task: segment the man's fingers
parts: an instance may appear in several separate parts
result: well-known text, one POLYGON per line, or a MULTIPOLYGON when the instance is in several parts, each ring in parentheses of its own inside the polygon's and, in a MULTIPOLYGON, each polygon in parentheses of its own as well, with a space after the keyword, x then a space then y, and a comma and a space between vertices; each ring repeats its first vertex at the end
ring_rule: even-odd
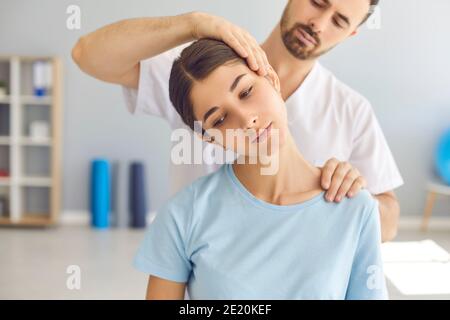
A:
POLYGON ((238 39, 233 35, 229 35, 223 38, 223 39, 225 43, 226 43, 238 53, 241 57, 245 59, 248 57, 248 53, 246 49, 242 46, 238 39))
POLYGON ((349 198, 353 197, 363 189, 363 187, 361 183, 357 180, 352 184, 352 185, 350 189, 347 194, 347 195, 349 198))
POLYGON ((258 62, 253 49, 250 44, 246 41, 246 39, 241 36, 239 38, 241 44, 247 52, 248 53, 247 62, 251 70, 256 71, 260 68, 259 67, 258 62))
POLYGON ((346 196, 357 180, 358 176, 353 172, 354 173, 349 173, 344 179, 342 183, 337 192, 335 199, 338 203, 339 202, 346 196))
POLYGON ((322 170, 321 181, 322 188, 327 189, 329 189, 331 183, 331 179, 339 163, 335 158, 328 160, 325 164, 322 170))
POLYGON ((246 37, 248 42, 249 42, 252 47, 255 57, 256 57, 259 68, 258 69, 258 74, 262 76, 268 75, 267 74, 267 67, 268 63, 266 54, 265 53, 258 43, 252 36, 248 34, 246 37))
POLYGON ((347 194, 348 197, 353 197, 363 189, 366 187, 366 180, 361 176, 359 176, 354 182, 352 186, 347 194))
POLYGON ((251 69, 261 75, 265 75, 267 74, 265 58, 265 53, 254 38, 247 32, 243 31, 239 31, 235 34, 238 39, 240 39, 240 43, 244 46, 249 53, 248 63, 251 69))
POLYGON ((255 49, 255 54, 257 57, 258 66, 259 66, 258 70, 258 74, 262 76, 265 76, 267 73, 266 66, 266 62, 265 64, 264 59, 260 51, 262 50, 255 49))
POLYGON ((348 163, 342 162, 337 167, 331 178, 331 184, 326 195, 327 200, 330 201, 334 201, 338 190, 342 184, 349 171, 351 170, 351 166, 348 163))
POLYGON ((270 64, 268 60, 267 54, 265 52, 261 47, 260 50, 260 51, 262 55, 262 58, 267 75, 269 73, 271 68, 270 64))

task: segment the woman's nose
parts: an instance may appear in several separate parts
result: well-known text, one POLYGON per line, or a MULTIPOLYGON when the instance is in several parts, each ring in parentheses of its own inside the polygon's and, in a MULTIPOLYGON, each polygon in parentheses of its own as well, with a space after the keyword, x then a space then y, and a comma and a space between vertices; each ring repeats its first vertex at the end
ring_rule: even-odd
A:
POLYGON ((258 121, 259 118, 257 114, 254 110, 249 110, 249 108, 245 108, 241 107, 240 108, 236 108, 236 115, 239 122, 239 128, 246 130, 253 129, 251 128, 257 129, 258 121))
POLYGON ((245 122, 246 121, 245 129, 247 130, 252 129, 258 129, 256 128, 258 120, 258 116, 254 115, 250 115, 246 118, 245 122))

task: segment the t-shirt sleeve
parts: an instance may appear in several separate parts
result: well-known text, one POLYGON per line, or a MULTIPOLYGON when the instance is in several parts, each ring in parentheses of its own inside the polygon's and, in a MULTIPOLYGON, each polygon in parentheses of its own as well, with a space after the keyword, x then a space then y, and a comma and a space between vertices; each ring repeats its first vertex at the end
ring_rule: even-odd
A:
POLYGON ((358 242, 354 257, 352 268, 346 294, 346 299, 351 300, 381 300, 388 299, 388 295, 386 285, 383 269, 381 254, 381 234, 379 213, 377 200, 372 200, 372 205, 362 225, 358 242))
POLYGON ((367 182, 367 188, 370 193, 375 194, 383 193, 394 189, 402 185, 403 181, 390 149, 377 119, 369 102, 365 101, 361 103, 354 119, 353 142, 353 146, 349 161, 352 165, 358 169, 367 182))
POLYGON ((134 259, 133 264, 135 268, 145 273, 176 282, 187 282, 192 269, 191 262, 186 253, 186 243, 188 219, 189 213, 182 210, 188 210, 181 207, 172 205, 170 202, 162 207, 149 227, 134 259))
POLYGON ((140 70, 138 90, 122 86, 122 89, 127 109, 132 114, 140 114, 153 115, 165 118, 170 124, 177 120, 179 116, 170 101, 169 94, 169 82, 170 74, 173 62, 181 53, 181 51, 189 44, 184 44, 153 57, 140 62, 140 70))

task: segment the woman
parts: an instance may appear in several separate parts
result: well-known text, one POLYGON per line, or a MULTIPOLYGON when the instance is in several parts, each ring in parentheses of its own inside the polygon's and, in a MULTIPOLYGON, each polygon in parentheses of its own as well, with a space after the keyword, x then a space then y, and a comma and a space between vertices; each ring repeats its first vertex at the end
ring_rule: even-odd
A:
POLYGON ((216 172, 200 179, 181 191, 163 206, 150 227, 134 261, 135 267, 150 275, 147 293, 148 299, 183 299, 186 286, 191 299, 383 299, 387 297, 381 261, 379 216, 377 202, 364 190, 351 199, 345 199, 339 204, 326 202, 320 186, 320 170, 308 163, 299 152, 289 131, 284 101, 281 97, 279 80, 273 71, 266 77, 259 76, 248 68, 245 62, 230 48, 220 41, 204 39, 190 44, 173 64, 169 85, 171 101, 185 123, 193 130, 195 120, 202 121, 201 138, 238 154, 239 158, 231 164, 225 164, 216 172), (276 168, 268 174, 263 172, 269 164, 276 168), (241 133, 225 138, 230 130, 241 133))

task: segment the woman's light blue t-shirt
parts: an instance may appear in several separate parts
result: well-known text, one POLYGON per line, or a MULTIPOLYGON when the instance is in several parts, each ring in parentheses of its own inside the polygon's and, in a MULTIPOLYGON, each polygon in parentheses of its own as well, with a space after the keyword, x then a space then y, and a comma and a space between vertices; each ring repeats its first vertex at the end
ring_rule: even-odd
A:
POLYGON ((271 204, 255 198, 240 182, 235 175, 231 164, 225 164, 216 172, 199 179, 178 193, 163 206, 150 226, 134 260, 134 266, 145 273, 176 282, 186 282, 190 299, 387 299, 387 294, 380 252, 381 238, 378 203, 367 191, 363 191, 351 199, 344 198, 339 204, 326 202, 323 193, 303 203, 285 206, 271 204))

